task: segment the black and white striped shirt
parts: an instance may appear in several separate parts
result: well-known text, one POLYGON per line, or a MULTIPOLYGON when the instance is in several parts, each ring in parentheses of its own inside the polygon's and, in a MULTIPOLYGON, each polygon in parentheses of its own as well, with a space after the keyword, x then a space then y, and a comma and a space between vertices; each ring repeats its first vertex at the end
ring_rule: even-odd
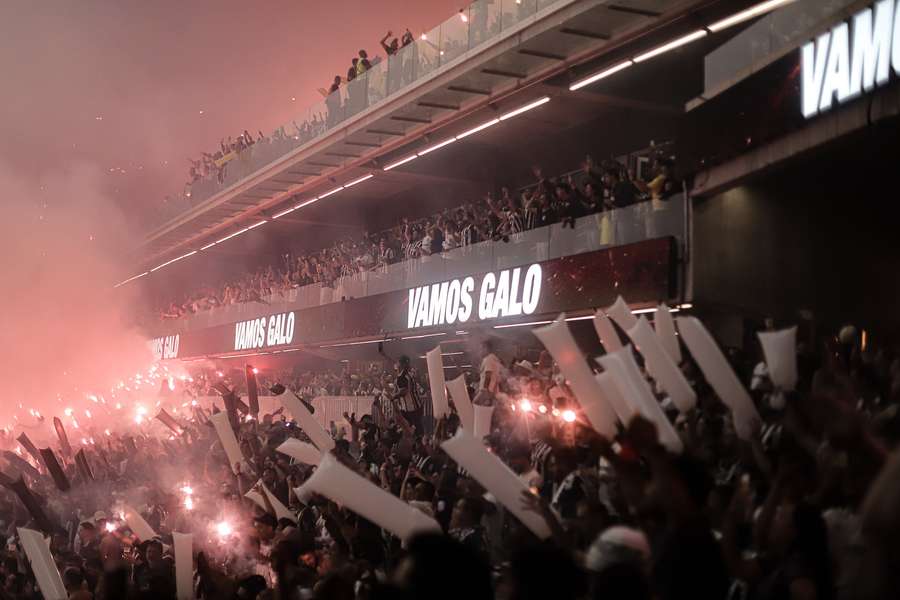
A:
POLYGON ((460 233, 461 246, 468 246, 477 243, 478 239, 477 230, 474 224, 470 223, 464 227, 460 233))
POLYGON ((533 447, 531 455, 531 460, 532 466, 539 474, 544 475, 545 468, 548 457, 552 451, 552 447, 544 441, 536 441, 533 447))

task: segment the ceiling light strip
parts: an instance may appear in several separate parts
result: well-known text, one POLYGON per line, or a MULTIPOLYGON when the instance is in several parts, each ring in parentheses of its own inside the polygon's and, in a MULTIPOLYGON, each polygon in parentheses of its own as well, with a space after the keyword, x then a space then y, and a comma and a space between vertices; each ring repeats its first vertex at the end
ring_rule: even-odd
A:
POLYGON ((498 120, 503 121, 508 119, 514 117, 538 107, 549 102, 551 97, 545 96, 537 100, 500 116, 498 120))
POLYGON ((456 141, 456 137, 452 137, 447 139, 432 146, 428 147, 421 151, 416 154, 420 157, 448 145, 456 141))
POLYGON ((635 57, 634 60, 635 63, 640 63, 660 55, 667 52, 681 47, 701 38, 705 37, 708 33, 705 29, 701 29, 671 41, 663 45, 635 57))
POLYGON ((768 0, 712 24, 707 28, 713 32, 718 32, 730 27, 736 25, 767 13, 777 8, 794 2, 796 0, 768 0))
POLYGON ((364 176, 343 185, 344 189, 348 188, 362 182, 372 178, 373 176, 372 174, 368 174, 364 176))
POLYGON ((289 208, 278 213, 272 216, 272 220, 277 219, 290 213, 294 211, 297 207, 295 206, 290 208, 289 208))
POLYGON ((490 127, 499 123, 501 119, 495 118, 467 131, 464 132, 456 136, 456 140, 460 140, 468 136, 479 132, 490 127))
POLYGON ((569 87, 570 91, 575 91, 621 71, 635 64, 632 60, 627 60, 576 82, 569 87))
POLYGON ((388 171, 404 164, 408 163, 417 158, 418 158, 418 154, 413 154, 413 155, 406 157, 384 167, 383 170, 388 171))
POLYGON ((117 288, 128 283, 146 275, 147 275, 151 272, 147 271, 134 276, 127 279, 112 287, 117 288))

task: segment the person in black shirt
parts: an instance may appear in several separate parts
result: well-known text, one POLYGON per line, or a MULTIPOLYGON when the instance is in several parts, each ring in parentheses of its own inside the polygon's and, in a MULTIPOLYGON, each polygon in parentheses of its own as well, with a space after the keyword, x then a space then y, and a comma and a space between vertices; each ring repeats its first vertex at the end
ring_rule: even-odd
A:
POLYGON ((623 180, 619 171, 614 169, 608 172, 608 176, 609 186, 612 191, 611 204, 613 208, 623 208, 634 204, 637 200, 638 191, 634 185, 630 180, 623 180))
POLYGON ((576 219, 584 215, 585 213, 581 200, 577 193, 568 183, 560 181, 555 187, 555 195, 563 225, 573 228, 576 219))
POLYGON ((341 81, 340 75, 336 75, 328 91, 328 95, 325 101, 328 112, 327 115, 327 123, 330 128, 339 121, 339 115, 341 107, 341 103, 340 94, 336 93, 339 89, 341 81))
POLYGON ((422 404, 419 397, 416 383, 410 369, 410 359, 406 356, 401 356, 398 361, 398 369, 399 373, 396 380, 396 392, 392 399, 396 404, 405 420, 411 425, 416 427, 417 432, 422 432, 422 404))
POLYGON ((429 250, 431 254, 439 254, 443 252, 444 232, 440 226, 436 225, 431 229, 430 234, 431 241, 429 250))
POLYGON ((398 51, 399 47, 399 41, 395 36, 388 44, 387 42, 388 38, 392 36, 392 31, 389 30, 385 36, 380 40, 380 44, 385 51, 388 57, 393 56, 398 51))

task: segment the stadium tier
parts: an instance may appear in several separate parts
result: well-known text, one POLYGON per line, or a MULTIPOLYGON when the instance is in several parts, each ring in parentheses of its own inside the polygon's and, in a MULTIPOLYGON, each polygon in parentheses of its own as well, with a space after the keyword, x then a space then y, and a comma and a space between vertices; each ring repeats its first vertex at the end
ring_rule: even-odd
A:
POLYGON ((199 598, 397 600, 879 600, 898 596, 900 547, 900 318, 894 182, 900 146, 900 0, 475 0, 430 31, 383 37, 384 58, 360 50, 345 76, 323 73, 322 100, 270 134, 243 132, 192 163, 188 186, 139 244, 114 286, 81 285, 83 257, 64 257, 42 234, 43 221, 10 220, 7 236, 32 235, 41 241, 14 255, 25 302, 6 326, 9 398, 0 408, 0 519, 6 526, 1 599, 199 598), (54 293, 32 294, 31 280, 60 279, 54 293))

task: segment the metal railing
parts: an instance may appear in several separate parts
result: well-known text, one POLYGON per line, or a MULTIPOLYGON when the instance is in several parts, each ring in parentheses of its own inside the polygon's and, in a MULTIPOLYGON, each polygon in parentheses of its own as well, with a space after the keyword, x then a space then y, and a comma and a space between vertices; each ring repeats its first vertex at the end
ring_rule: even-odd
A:
POLYGON ((160 329, 196 330, 253 318, 264 315, 319 306, 335 302, 421 286, 465 276, 543 261, 666 236, 674 236, 683 249, 686 238, 685 195, 678 195, 663 201, 649 201, 576 219, 572 228, 559 223, 511 235, 508 242, 491 240, 450 250, 442 253, 404 261, 337 279, 332 286, 318 283, 299 287, 271 295, 262 302, 247 302, 221 306, 173 321, 160 329))
POLYGON ((396 95, 458 59, 471 50, 497 39, 546 8, 571 2, 571 0, 476 0, 466 8, 389 57, 379 61, 368 70, 312 106, 301 112, 266 138, 239 152, 226 162, 220 175, 200 179, 190 184, 187 196, 180 204, 174 203, 154 226, 159 226, 244 179, 283 156, 323 136, 346 121, 388 98, 396 95))

